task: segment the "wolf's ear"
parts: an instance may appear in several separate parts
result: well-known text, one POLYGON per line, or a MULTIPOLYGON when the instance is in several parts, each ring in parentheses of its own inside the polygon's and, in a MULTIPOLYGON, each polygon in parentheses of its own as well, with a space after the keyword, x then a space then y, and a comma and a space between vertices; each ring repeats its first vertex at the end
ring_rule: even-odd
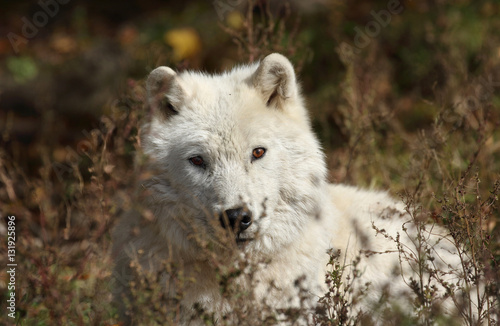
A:
POLYGON ((294 100, 297 96, 298 90, 294 69, 292 65, 288 59, 282 55, 277 53, 273 53, 265 57, 260 63, 256 71, 252 77, 253 86, 260 91, 266 102, 269 107, 276 107, 282 109, 285 103, 290 100, 294 100))
POLYGON ((153 111, 162 113, 168 117, 169 116, 177 113, 184 97, 184 93, 176 74, 171 68, 162 66, 153 70, 149 75, 147 79, 146 85, 148 101, 153 111))

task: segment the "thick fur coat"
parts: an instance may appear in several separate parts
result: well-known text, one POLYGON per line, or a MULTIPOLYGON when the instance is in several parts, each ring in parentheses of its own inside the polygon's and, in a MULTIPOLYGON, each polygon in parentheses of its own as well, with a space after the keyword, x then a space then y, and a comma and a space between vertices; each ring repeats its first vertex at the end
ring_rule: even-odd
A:
MULTIPOLYGON (((299 288, 305 289, 309 296, 301 302, 312 308, 326 291, 325 276, 329 259, 328 249, 340 250, 348 275, 354 259, 360 255, 360 261, 356 268, 361 274, 362 284, 370 283, 368 294, 355 310, 369 312, 372 303, 380 301, 382 295, 412 292, 407 285, 419 267, 402 259, 397 247, 415 248, 418 238, 411 216, 406 213, 404 205, 390 198, 386 193, 363 190, 349 186, 329 184, 323 151, 313 131, 291 63, 280 54, 271 54, 256 64, 237 67, 218 76, 189 71, 178 73, 167 67, 160 67, 151 72, 147 81, 147 87, 151 116, 143 130, 141 144, 146 161, 146 177, 140 181, 138 203, 145 211, 131 210, 122 217, 114 232, 114 253, 116 261, 116 275, 121 276, 129 272, 130 262, 136 260, 143 269, 161 273, 160 283, 168 296, 174 296, 175 290, 162 262, 171 261, 193 280, 183 288, 179 321, 187 324, 196 313, 193 307, 197 305, 221 315, 233 308, 221 295, 220 268, 214 268, 213 257, 218 255, 227 258, 222 264, 243 258, 256 263, 251 283, 240 282, 241 287, 249 286, 256 301, 276 309, 299 306, 299 288), (229 227, 226 216, 237 208, 247 213, 245 225, 240 215, 235 217, 235 226, 229 227), (230 241, 221 241, 223 234, 229 234, 230 241)), ((436 269, 451 272, 459 263, 455 248, 440 228, 429 226, 425 235, 434 248, 426 254, 433 255, 436 269)), ((432 277, 451 281, 454 276, 445 272, 432 277)), ((431 280, 430 284, 439 285, 439 281, 431 280)))

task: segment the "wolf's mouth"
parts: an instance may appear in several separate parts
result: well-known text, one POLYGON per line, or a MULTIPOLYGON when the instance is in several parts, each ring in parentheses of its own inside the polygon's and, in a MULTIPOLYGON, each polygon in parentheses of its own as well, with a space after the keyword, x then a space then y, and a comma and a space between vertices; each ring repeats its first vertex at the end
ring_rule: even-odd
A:
POLYGON ((237 235, 236 239, 236 243, 239 244, 244 244, 254 240, 254 238, 244 237, 243 237, 240 232, 240 234, 237 235))

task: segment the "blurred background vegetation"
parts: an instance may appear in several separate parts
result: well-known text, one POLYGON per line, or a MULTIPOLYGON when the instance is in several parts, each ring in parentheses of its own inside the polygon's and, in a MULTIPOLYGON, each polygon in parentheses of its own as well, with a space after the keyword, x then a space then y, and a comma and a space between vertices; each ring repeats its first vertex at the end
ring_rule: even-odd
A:
MULTIPOLYGON (((17 215, 18 317, 22 325, 116 324, 108 286, 111 269, 109 231, 129 198, 138 128, 145 113, 143 81, 151 69, 163 64, 179 70, 198 69, 213 73, 261 58, 274 51, 288 56, 297 68, 316 131, 326 151, 331 181, 389 190, 394 196, 410 194, 418 200, 428 216, 440 223, 465 217, 477 222, 477 249, 490 250, 484 264, 498 297, 498 213, 497 200, 500 172, 500 0, 413 1, 379 0, 248 1, 240 0, 188 1, 145 0, 124 2, 112 1, 17 1, 3 1, 0 16, 0 217, 0 233, 4 239, 6 214, 17 215), (401 9, 398 13, 389 13, 394 4, 401 9)), ((5 303, 7 275, 0 273, 0 299, 5 303)), ((6 241, 2 240, 1 266, 5 266, 6 241)), ((1 322, 12 322, 2 313, 1 322)))

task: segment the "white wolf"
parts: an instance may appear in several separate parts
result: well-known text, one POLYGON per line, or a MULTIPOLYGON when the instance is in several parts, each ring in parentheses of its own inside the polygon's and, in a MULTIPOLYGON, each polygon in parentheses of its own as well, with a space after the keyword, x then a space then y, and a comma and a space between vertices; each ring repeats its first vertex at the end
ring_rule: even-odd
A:
POLYGON ((347 186, 328 184, 324 155, 312 128, 291 63, 281 54, 270 54, 257 64, 237 67, 218 76, 189 71, 178 74, 168 67, 160 67, 151 72, 146 83, 152 115, 142 132, 141 145, 147 158, 149 175, 140 185, 146 190, 139 199, 152 215, 131 211, 122 218, 114 232, 114 252, 117 260, 116 273, 121 277, 135 258, 145 271, 162 272, 160 280, 167 296, 172 298, 176 292, 162 261, 169 261, 182 268, 185 278, 192 281, 184 283, 178 319, 187 325, 196 313, 195 305, 221 316, 232 309, 231 305, 221 294, 218 272, 211 254, 262 262, 252 272, 253 281, 249 284, 241 282, 242 286, 249 286, 256 303, 279 309, 307 304, 310 308, 326 292, 325 275, 329 258, 328 249, 340 250, 347 267, 360 253, 362 258, 357 267, 363 284, 370 283, 367 295, 354 311, 370 312, 371 307, 385 295, 408 298, 400 295, 411 291, 408 284, 418 268, 418 245, 422 240, 430 245, 421 250, 438 272, 430 272, 424 285, 435 286, 443 292, 440 281, 455 282, 452 271, 459 263, 455 248, 439 227, 431 228, 420 239, 403 204, 391 199, 386 193, 369 191, 347 186), (221 231, 231 234, 238 255, 227 255, 227 243, 220 240, 221 231), (415 265, 400 258, 398 244, 414 258, 415 265), (304 295, 299 288, 306 291, 308 298, 300 300, 304 295))

